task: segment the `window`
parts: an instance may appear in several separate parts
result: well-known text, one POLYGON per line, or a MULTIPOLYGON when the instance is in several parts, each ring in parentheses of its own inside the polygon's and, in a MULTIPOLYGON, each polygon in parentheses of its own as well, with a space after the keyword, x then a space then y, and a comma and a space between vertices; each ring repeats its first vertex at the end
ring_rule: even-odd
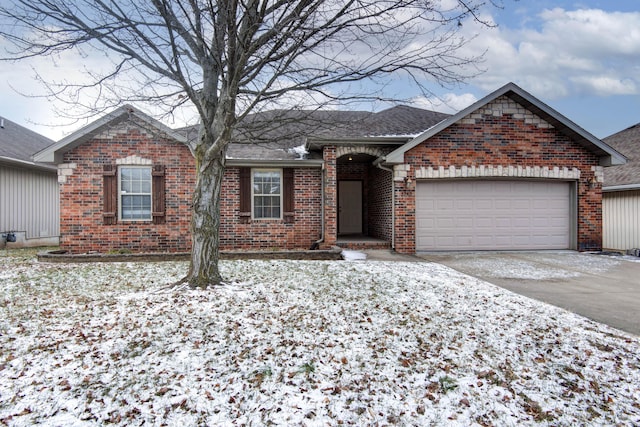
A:
POLYGON ((254 219, 280 219, 282 216, 282 170, 252 170, 252 200, 253 208, 252 210, 254 219))
POLYGON ((148 221, 152 219, 152 199, 151 195, 152 185, 152 172, 151 167, 138 167, 128 166, 119 168, 119 201, 118 205, 120 209, 119 213, 122 220, 144 220, 148 221))

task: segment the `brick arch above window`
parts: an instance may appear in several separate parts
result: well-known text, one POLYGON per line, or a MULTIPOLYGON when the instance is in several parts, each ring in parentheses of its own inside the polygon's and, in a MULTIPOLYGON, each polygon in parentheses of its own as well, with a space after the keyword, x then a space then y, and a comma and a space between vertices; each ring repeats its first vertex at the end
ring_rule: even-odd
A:
POLYGON ((132 155, 125 158, 116 159, 115 161, 116 165, 128 165, 135 166, 140 165, 145 166, 149 166, 153 165, 153 161, 149 159, 146 159, 136 155, 132 155))
POLYGON ((354 154, 367 154, 376 157, 383 157, 386 153, 380 147, 364 146, 366 145, 359 146, 341 146, 336 149, 336 159, 347 155, 354 154))

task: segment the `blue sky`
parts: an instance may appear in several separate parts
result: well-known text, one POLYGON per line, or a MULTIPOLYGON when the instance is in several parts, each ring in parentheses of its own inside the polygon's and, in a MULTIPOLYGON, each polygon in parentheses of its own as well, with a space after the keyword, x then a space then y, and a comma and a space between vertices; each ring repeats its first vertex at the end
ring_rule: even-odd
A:
MULTIPOLYGON (((458 111, 510 81, 514 82, 595 136, 602 138, 640 122, 640 3, 636 0, 582 0, 576 1, 544 0, 502 0, 503 9, 489 8, 483 9, 483 18, 496 23, 496 28, 485 28, 470 22, 464 22, 461 28, 462 35, 472 40, 465 48, 470 55, 487 50, 481 66, 485 72, 463 84, 446 88, 430 87, 438 98, 413 97, 409 87, 394 87, 400 96, 413 99, 415 105, 451 113, 458 111)), ((83 123, 68 124, 68 119, 58 119, 51 103, 44 99, 26 97, 16 92, 38 95, 44 92, 35 80, 29 64, 3 64, 0 69, 0 115, 56 140, 79 128, 83 123)), ((46 63, 46 73, 39 69, 45 77, 66 75, 89 60, 61 60, 56 64, 46 63)), ((166 123, 170 126, 179 126, 183 123, 166 123)), ((444 3, 454 0, 439 0, 444 3)))

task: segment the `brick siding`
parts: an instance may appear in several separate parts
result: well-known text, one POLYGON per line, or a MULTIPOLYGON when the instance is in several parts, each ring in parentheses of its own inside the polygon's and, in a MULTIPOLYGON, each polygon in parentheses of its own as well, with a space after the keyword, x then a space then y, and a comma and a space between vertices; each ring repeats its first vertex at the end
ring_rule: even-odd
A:
POLYGON ((600 250, 602 245, 601 234, 602 224, 601 201, 602 194, 597 157, 541 119, 505 97, 501 97, 429 139, 405 153, 405 165, 402 173, 407 179, 394 180, 396 220, 396 251, 403 253, 415 253, 415 190, 416 170, 423 168, 467 169, 489 166, 500 166, 505 170, 512 167, 544 169, 555 168, 579 171, 578 188, 578 218, 577 229, 578 251, 600 250))
POLYGON ((391 243, 392 237, 392 175, 390 171, 383 170, 376 167, 371 167, 369 175, 370 179, 369 188, 369 209, 368 213, 369 235, 375 238, 385 240, 391 243))
POLYGON ((227 168, 223 181, 221 211, 220 242, 221 249, 266 249, 271 250, 294 249, 309 249, 313 243, 320 239, 322 226, 321 219, 322 207, 321 170, 317 168, 299 168, 294 170, 294 219, 292 223, 286 223, 282 220, 261 219, 257 220, 249 219, 247 223, 242 223, 239 213, 240 199, 239 168, 227 168))
MULTIPOLYGON (((128 124, 119 126, 67 152, 59 169, 61 205, 61 248, 74 253, 98 252, 103 253, 125 250, 133 252, 176 252, 189 251, 191 247, 189 228, 192 193, 195 183, 194 159, 186 146, 150 133, 141 128, 128 124), (118 221, 113 225, 105 225, 103 221, 103 164, 127 164, 127 158, 145 160, 139 163, 165 165, 165 204, 166 220, 164 224, 154 224, 150 221, 118 221)), ((238 168, 226 168, 222 191, 220 240, 222 249, 308 249, 321 235, 321 169, 302 168, 294 170, 295 215, 293 224, 285 224, 283 220, 251 220, 246 224, 239 224, 239 193, 238 168)))
POLYGON ((64 157, 64 164, 75 166, 60 185, 61 221, 61 247, 74 253, 99 252, 104 253, 112 251, 127 250, 134 252, 149 252, 164 251, 169 252, 188 251, 190 247, 189 223, 191 194, 195 181, 194 162, 189 150, 182 144, 153 135, 138 127, 127 125, 113 129, 67 152, 64 157), (150 221, 119 221, 113 225, 104 225, 103 220, 103 165, 116 165, 116 160, 129 157, 141 158, 166 167, 165 196, 166 222, 162 224, 154 224, 150 221))

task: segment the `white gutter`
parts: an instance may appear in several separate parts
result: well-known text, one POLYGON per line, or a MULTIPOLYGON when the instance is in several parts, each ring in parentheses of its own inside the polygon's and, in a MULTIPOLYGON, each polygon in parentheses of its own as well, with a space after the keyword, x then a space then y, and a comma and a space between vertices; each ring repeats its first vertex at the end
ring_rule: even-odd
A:
POLYGON ((57 167, 49 165, 27 161, 12 158, 4 156, 0 156, 0 162, 18 166, 22 166, 45 171, 53 172, 57 172, 57 167))
POLYGON ((623 185, 611 186, 603 187, 602 190, 604 192, 627 191, 625 190, 640 190, 640 183, 635 183, 637 184, 627 184, 623 185))

